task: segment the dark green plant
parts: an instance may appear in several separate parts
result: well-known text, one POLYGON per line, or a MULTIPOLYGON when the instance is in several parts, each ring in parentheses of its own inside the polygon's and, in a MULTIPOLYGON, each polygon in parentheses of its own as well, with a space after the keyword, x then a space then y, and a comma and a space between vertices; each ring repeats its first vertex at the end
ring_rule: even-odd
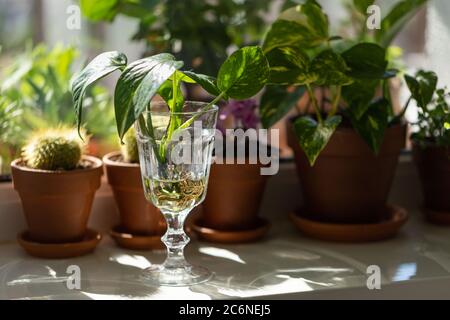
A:
POLYGON ((57 129, 49 129, 42 131, 38 131, 32 134, 25 145, 22 150, 22 157, 26 165, 31 168, 45 170, 73 170, 79 165, 83 151, 83 147, 81 141, 78 136, 76 130, 64 128, 59 128, 57 129))
POLYGON ((411 93, 411 97, 405 107, 405 111, 412 99, 415 100, 419 108, 418 121, 414 124, 418 130, 412 136, 413 141, 424 147, 431 146, 439 146, 450 147, 450 107, 449 102, 450 94, 446 88, 437 89, 438 77, 434 72, 421 70, 416 73, 414 77, 409 75, 405 75, 406 82, 411 93))
POLYGON ((239 47, 257 44, 266 28, 266 24, 262 16, 269 11, 271 1, 251 0, 236 1, 232 0, 209 1, 189 0, 95 0, 80 0, 82 14, 91 21, 113 21, 117 15, 123 15, 139 20, 139 27, 132 39, 146 43, 148 55, 163 52, 170 52, 178 59, 186 62, 185 67, 201 73, 216 74, 220 66, 225 60, 227 56, 227 49, 232 46, 239 47))
MULTIPOLYGON (((183 66, 183 62, 176 60, 173 55, 166 53, 159 54, 138 60, 128 64, 126 56, 116 51, 103 53, 99 55, 90 62, 83 71, 74 78, 72 84, 73 100, 79 129, 81 124, 83 100, 87 89, 96 81, 117 70, 122 72, 116 84, 114 98, 115 114, 118 133, 121 140, 135 121, 145 121, 142 114, 147 109, 153 97, 158 94, 166 101, 170 112, 182 112, 184 105, 184 99, 181 89, 181 82, 197 83, 216 98, 204 107, 203 111, 207 111, 215 104, 221 100, 230 98, 243 99, 253 96, 261 90, 269 78, 269 65, 260 47, 252 47, 245 47, 235 52, 222 64, 216 78, 201 74, 180 70, 183 66)), ((161 149, 157 153, 161 161, 165 161, 167 143, 171 138, 175 131, 184 129, 197 119, 195 115, 183 123, 174 115, 170 120, 161 145, 161 149)), ((150 119, 146 125, 149 135, 153 136, 153 126, 150 119)))
MULTIPOLYGON (((360 135, 375 153, 379 151, 384 135, 385 129, 392 123, 399 120, 393 114, 388 87, 388 79, 396 75, 396 71, 388 69, 386 48, 376 43, 364 41, 360 42, 352 41, 330 34, 328 17, 315 0, 308 0, 304 4, 284 10, 271 27, 264 40, 263 49, 269 61, 271 69, 270 81, 260 103, 260 110, 263 126, 270 127, 284 116, 297 102, 306 91, 314 111, 314 116, 305 114, 295 120, 294 125, 299 143, 312 165, 339 125, 351 125, 360 135), (315 93, 317 89, 325 90, 330 94, 322 101, 317 101, 315 93), (376 96, 376 90, 383 87, 383 96, 376 96)), ((393 28, 398 31, 402 24, 389 13, 383 22, 386 28, 378 39, 392 38, 393 28), (390 30, 389 35, 384 34, 390 30), (389 27, 386 21, 390 21, 389 27)), ((407 16, 406 12, 394 7, 393 12, 398 12, 397 19, 403 19, 407 16)), ((355 1, 359 6, 363 2, 355 1)), ((387 40, 382 41, 387 44, 387 40)))

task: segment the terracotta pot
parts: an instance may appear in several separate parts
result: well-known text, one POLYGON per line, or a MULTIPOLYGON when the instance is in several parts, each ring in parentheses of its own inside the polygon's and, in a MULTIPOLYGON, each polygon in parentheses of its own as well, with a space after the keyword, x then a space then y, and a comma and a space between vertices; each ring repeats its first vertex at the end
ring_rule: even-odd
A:
POLYGON ((406 125, 397 125, 386 129, 385 137, 378 156, 375 155, 361 137, 351 128, 338 128, 312 168, 308 162, 295 137, 292 124, 289 125, 289 144, 294 150, 297 169, 302 188, 304 203, 304 211, 314 219, 322 221, 337 223, 367 223, 378 222, 382 217, 397 165, 399 153, 405 144, 406 125))
POLYGON ((421 181, 424 198, 424 206, 428 209, 441 212, 448 212, 450 216, 450 148, 438 147, 431 147, 423 148, 413 143, 413 152, 414 160, 417 166, 419 175, 421 181))
POLYGON ((203 225, 213 229, 222 230, 246 230, 254 227, 258 220, 258 213, 266 183, 267 177, 260 174, 261 164, 217 164, 213 163, 211 167, 210 175, 206 199, 203 204, 202 221, 203 225))
POLYGON ((101 186, 102 164, 101 160, 90 156, 83 156, 83 160, 91 165, 87 168, 68 171, 51 171, 32 169, 25 166, 21 159, 14 160, 11 165, 14 187, 19 194, 28 226, 29 237, 33 240, 42 243, 60 243, 81 241, 85 235, 88 221, 95 192, 101 186))
POLYGON ((161 234, 166 229, 164 219, 159 210, 146 199, 144 194, 140 169, 140 165, 121 161, 121 152, 113 152, 104 156, 103 159, 109 184, 111 185, 117 205, 119 210, 121 227, 128 232, 137 235, 148 235, 161 234))

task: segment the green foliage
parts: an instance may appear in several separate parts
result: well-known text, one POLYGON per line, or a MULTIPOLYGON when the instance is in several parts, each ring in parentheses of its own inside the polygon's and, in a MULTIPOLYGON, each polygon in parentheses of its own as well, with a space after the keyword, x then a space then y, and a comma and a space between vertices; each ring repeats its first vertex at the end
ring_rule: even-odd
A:
POLYGON ((251 47, 246 47, 239 50, 234 53, 224 62, 219 71, 217 79, 217 86, 221 92, 226 92, 227 96, 236 99, 243 99, 251 97, 258 93, 264 86, 269 76, 270 70, 268 62, 261 49, 256 46, 251 47))
MULTIPOLYGON (((295 123, 296 132, 301 146, 312 165, 326 145, 344 116, 376 154, 378 152, 384 137, 384 132, 390 120, 392 108, 386 99, 374 101, 375 93, 389 77, 395 76, 395 71, 389 70, 386 49, 375 43, 351 40, 330 36, 328 18, 316 1, 310 0, 301 5, 288 9, 282 13, 269 30, 263 45, 270 67, 270 84, 283 86, 278 88, 272 86, 266 90, 260 105, 262 122, 265 127, 272 125, 293 107, 298 98, 294 93, 292 101, 288 96, 285 86, 299 86, 302 91, 292 91, 296 93, 306 91, 315 113, 314 119, 309 116, 300 117, 295 123), (326 109, 316 100, 314 89, 319 87, 327 89, 330 94, 327 98, 331 108, 326 109), (281 102, 278 108, 273 105, 277 98, 281 102)), ((353 1, 361 13, 365 5, 369 5, 374 1, 353 1)))
MULTIPOLYGON (((352 114, 350 114, 351 123, 353 127, 369 146, 374 153, 378 154, 383 141, 386 128, 388 128, 390 111, 391 107, 389 103, 386 99, 379 99, 370 103, 369 104, 366 111, 358 118, 352 114)), ((352 112, 351 107, 348 112, 352 112)))
MULTIPOLYGON (((75 48, 58 45, 50 49, 42 44, 33 48, 29 47, 23 54, 17 57, 13 64, 1 74, 0 91, 3 98, 13 102, 15 106, 10 112, 20 112, 20 119, 21 135, 15 136, 5 141, 8 145, 16 147, 22 145, 24 138, 32 132, 43 128, 56 127, 62 124, 70 126, 76 122, 72 108, 72 95, 70 89, 70 80, 72 76, 72 68, 79 54, 75 48)), ((85 108, 90 108, 88 132, 96 137, 105 138, 111 135, 114 123, 113 111, 108 106, 112 100, 106 89, 100 86, 92 86, 85 100, 85 108)))
POLYGON ((329 40, 328 23, 328 18, 315 1, 308 0, 305 4, 292 7, 281 13, 277 20, 273 23, 265 38, 263 46, 264 52, 268 52, 278 47, 293 46, 297 46, 300 44, 304 47, 315 47, 327 42, 329 40))
POLYGON ((384 47, 388 47, 398 34, 403 28, 411 19, 422 7, 428 0, 403 0, 396 4, 392 9, 383 19, 381 24, 381 28, 375 35, 375 39, 380 45, 384 47))
POLYGON ((232 46, 240 47, 257 43, 267 27, 262 14, 269 12, 270 1, 252 0, 237 1, 233 0, 209 1, 187 0, 99 0, 81 0, 81 9, 84 16, 93 21, 112 21, 117 15, 124 15, 135 19, 140 23, 133 40, 142 41, 148 46, 147 54, 153 54, 163 52, 172 53, 176 59, 184 61, 188 70, 192 69, 199 73, 210 74, 216 74, 227 57, 227 49, 232 46))
POLYGON ((308 116, 297 118, 293 125, 300 145, 307 157, 312 167, 320 153, 325 147, 336 129, 342 120, 341 116, 333 116, 321 122, 318 122, 308 116))
POLYGON ((22 149, 22 156, 27 166, 31 168, 45 170, 73 170, 78 166, 82 155, 82 146, 75 130, 65 129, 51 129, 40 132, 34 133, 22 149))
POLYGON ((450 106, 449 102, 450 94, 446 88, 436 89, 438 80, 436 74, 430 71, 425 71, 421 70, 416 73, 415 77, 407 75, 405 75, 405 79, 411 92, 411 99, 415 100, 419 107, 419 115, 417 123, 415 123, 417 130, 411 137, 417 143, 425 147, 430 146, 439 146, 450 147, 450 106))
MULTIPOLYGON (((176 113, 182 112, 184 98, 180 97, 181 93, 180 86, 182 82, 197 82, 207 90, 219 93, 208 105, 204 107, 203 112, 207 111, 216 103, 226 97, 244 99, 252 96, 262 89, 269 77, 269 65, 260 47, 244 47, 231 55, 221 66, 217 79, 207 76, 190 72, 186 74, 179 70, 183 65, 183 61, 177 61, 173 55, 164 53, 141 59, 118 68, 123 71, 116 84, 114 101, 117 127, 119 136, 122 141, 125 134, 135 121, 142 121, 141 115, 147 108, 153 97, 158 94, 168 102, 169 109, 173 114, 164 136, 158 153, 162 162, 165 158, 166 142, 170 140, 174 132, 189 127, 201 113, 199 113, 182 123, 176 113)), ((73 93, 79 92, 79 88, 87 88, 97 80, 110 73, 105 70, 111 70, 111 63, 106 63, 98 56, 79 74, 73 79, 73 93)), ((73 94, 74 106, 83 106, 83 94, 73 94)), ((149 134, 153 135, 153 127, 150 118, 146 125, 149 134)), ((114 57, 120 55, 116 53, 114 57)))
POLYGON ((266 86, 266 89, 261 99, 260 105, 262 106, 260 109, 260 114, 263 127, 269 128, 284 117, 298 102, 305 92, 305 88, 301 86, 302 87, 296 87, 291 90, 283 86, 266 86))
POLYGON ((410 91, 413 99, 417 101, 419 107, 423 109, 426 108, 433 98, 436 90, 438 79, 437 75, 431 71, 425 71, 421 70, 416 73, 415 77, 405 75, 405 80, 410 91))

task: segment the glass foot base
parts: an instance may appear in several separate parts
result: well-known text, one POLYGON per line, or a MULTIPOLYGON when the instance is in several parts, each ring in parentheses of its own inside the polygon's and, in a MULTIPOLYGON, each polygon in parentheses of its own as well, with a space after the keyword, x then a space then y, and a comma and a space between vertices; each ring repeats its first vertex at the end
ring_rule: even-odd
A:
POLYGON ((170 268, 162 264, 160 265, 154 265, 144 270, 140 277, 146 284, 161 286, 189 286, 205 282, 211 279, 213 274, 206 268, 199 266, 186 265, 185 267, 170 268))

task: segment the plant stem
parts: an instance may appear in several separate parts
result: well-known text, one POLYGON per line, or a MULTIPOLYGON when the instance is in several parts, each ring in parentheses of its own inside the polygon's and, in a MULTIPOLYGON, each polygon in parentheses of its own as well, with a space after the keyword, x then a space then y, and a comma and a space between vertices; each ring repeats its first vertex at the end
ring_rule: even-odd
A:
POLYGON ((202 115, 206 112, 214 105, 219 101, 223 98, 222 97, 226 94, 225 90, 224 92, 221 92, 214 100, 209 103, 191 118, 186 121, 178 128, 179 130, 188 128, 188 127, 202 115))
POLYGON ((329 114, 330 117, 335 115, 337 112, 339 103, 341 98, 341 94, 342 88, 341 86, 337 86, 337 91, 334 97, 333 96, 332 106, 331 110, 329 114))
POLYGON ((309 83, 306 84, 307 91, 316 113, 317 118, 320 123, 324 122, 323 121, 318 104, 314 93, 309 83))

